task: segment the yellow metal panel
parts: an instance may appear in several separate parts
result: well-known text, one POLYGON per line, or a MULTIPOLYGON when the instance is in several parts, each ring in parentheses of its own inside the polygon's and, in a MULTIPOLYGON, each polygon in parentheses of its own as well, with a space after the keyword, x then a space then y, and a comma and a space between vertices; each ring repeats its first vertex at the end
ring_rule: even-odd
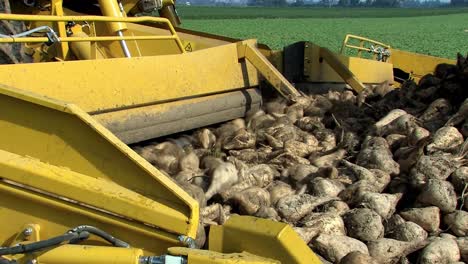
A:
POLYGON ((245 113, 250 110, 254 111, 259 109, 261 104, 261 95, 259 89, 243 89, 243 90, 181 100, 170 102, 108 112, 92 115, 95 119, 115 134, 120 139, 126 143, 134 143, 180 132, 200 127, 207 126, 245 116, 245 113))
POLYGON ((236 264, 280 264, 280 262, 275 260, 265 258, 254 255, 246 252, 238 253, 225 254, 217 252, 204 250, 184 248, 180 247, 175 247, 173 248, 169 248, 169 254, 183 256, 187 256, 188 264, 231 264, 229 263, 236 264))
POLYGON ((45 251, 36 258, 38 264, 63 264, 61 263, 71 264, 139 264, 139 257, 143 255, 143 251, 141 249, 129 248, 118 248, 112 247, 92 246, 70 245, 63 245, 50 250, 45 251))
POLYGON ((429 73, 433 73, 437 65, 443 63, 452 64, 456 64, 456 61, 448 59, 435 57, 427 55, 419 54, 400 50, 392 49, 391 51, 390 62, 393 63, 394 67, 402 70, 411 74, 417 81, 423 76, 429 73))
POLYGON ((52 194, 74 200, 87 205, 143 223, 164 228, 168 228, 166 223, 171 223, 171 225, 177 225, 179 221, 189 222, 189 219, 182 212, 178 212, 173 210, 168 206, 148 198, 107 180, 91 177, 74 172, 67 169, 58 167, 30 158, 17 155, 6 151, 0 150, 0 165, 1 177, 18 183, 33 187, 52 194))
MULTIPOLYGON (((362 83, 381 83, 385 81, 389 81, 389 83, 393 83, 393 65, 390 63, 381 62, 362 58, 350 57, 339 54, 333 54, 336 58, 343 65, 362 83)), ((309 78, 306 80, 313 82, 343 82, 343 79, 329 63, 325 60, 321 60, 322 56, 321 47, 309 43, 304 56, 308 58, 304 66, 305 70, 305 74, 309 78)))
POLYGON ((349 68, 353 73, 361 82, 366 83, 381 83, 387 80, 390 84, 394 83, 393 74, 393 65, 390 63, 381 62, 367 59, 352 57, 348 57, 339 55, 340 60, 346 65, 348 65, 349 68))
POLYGON ((282 51, 274 50, 266 50, 258 49, 263 52, 270 62, 281 72, 283 72, 283 62, 282 51))
POLYGON ((281 263, 296 264, 321 264, 319 259, 293 229, 288 224, 247 216, 239 216, 233 215, 223 226, 211 226, 210 230, 209 245, 209 250, 225 253, 233 253, 246 251, 256 255, 281 261, 281 263))
MULTIPOLYGON (((177 34, 183 43, 184 51, 189 52, 232 43, 239 41, 239 40, 192 30, 177 28, 177 34)), ((129 48, 134 56, 149 56, 173 54, 177 54, 181 52, 174 41, 165 40, 161 40, 159 41, 128 41, 129 48)), ((161 25, 146 23, 144 25, 132 23, 127 23, 128 28, 124 35, 131 36, 153 36, 168 35, 170 32, 161 25)), ((96 23, 97 29, 99 35, 109 34, 106 26, 101 23, 96 23)), ((81 14, 68 9, 64 9, 64 14, 77 16, 81 14)), ((119 55, 121 53, 121 49, 119 45, 115 43, 115 48, 119 55)), ((110 43, 104 43, 104 45, 109 47, 110 43)))
MULTIPOLYGON (((134 57, 145 56, 167 55, 170 54, 179 54, 180 50, 174 41, 170 40, 148 41, 127 41, 130 50, 134 57)), ((167 36, 171 33, 168 30, 164 29, 157 28, 149 26, 145 26, 131 23, 127 23, 128 29, 124 34, 127 36, 167 36)), ((98 32, 102 29, 102 25, 97 23, 97 28, 98 32)), ((114 46, 118 49, 121 47, 117 44, 114 46)), ((184 48, 187 46, 183 43, 184 48)))
MULTIPOLYGON (((40 234, 42 239, 50 238, 64 233, 77 226, 85 224, 97 227, 124 241, 129 243, 132 247, 141 248, 148 254, 162 254, 166 252, 168 247, 180 245, 173 236, 154 228, 98 210, 62 200, 36 192, 8 184, 0 180, 0 215, 3 225, 0 231, 0 246, 9 246, 9 242, 14 234, 22 231, 25 225, 35 224, 41 227, 40 234)), ((108 242, 102 240, 93 235, 86 243, 101 245, 109 245, 108 242)))
POLYGON ((182 41, 186 44, 184 46, 187 52, 187 43, 194 44, 194 47, 191 47, 192 51, 213 47, 241 41, 241 40, 207 33, 205 32, 196 31, 182 28, 176 28, 177 32, 182 41))
POLYGON ((162 223, 160 227, 173 232, 187 235, 191 237, 195 236, 198 224, 198 204, 173 181, 161 173, 138 155, 91 117, 74 105, 60 102, 17 89, 0 86, 0 108, 9 110, 0 112, 0 149, 23 156, 29 156, 58 167, 65 167, 72 171, 92 177, 106 179, 169 207, 171 211, 163 213, 173 215, 173 221, 162 223))
POLYGON ((250 63, 238 63, 237 44, 230 44, 185 54, 134 58, 130 59, 124 58, 78 61, 7 65, 0 65, 0 78, 2 83, 49 97, 74 103, 87 112, 94 112, 119 108, 133 107, 137 105, 141 105, 233 90, 258 85, 258 79, 257 72, 250 63))

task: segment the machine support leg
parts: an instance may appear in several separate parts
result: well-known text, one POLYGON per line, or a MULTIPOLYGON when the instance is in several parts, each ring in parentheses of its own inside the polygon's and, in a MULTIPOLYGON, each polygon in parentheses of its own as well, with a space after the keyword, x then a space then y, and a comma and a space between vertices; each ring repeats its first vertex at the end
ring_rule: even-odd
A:
POLYGON ((239 58, 244 58, 254 65, 255 67, 280 94, 289 99, 293 99, 301 95, 291 83, 278 71, 258 49, 249 43, 243 43, 238 46, 238 54, 239 58))
POLYGON ((321 47, 320 50, 320 55, 336 72, 339 76, 357 92, 359 93, 365 89, 365 87, 359 79, 342 63, 340 61, 331 51, 326 48, 321 47))

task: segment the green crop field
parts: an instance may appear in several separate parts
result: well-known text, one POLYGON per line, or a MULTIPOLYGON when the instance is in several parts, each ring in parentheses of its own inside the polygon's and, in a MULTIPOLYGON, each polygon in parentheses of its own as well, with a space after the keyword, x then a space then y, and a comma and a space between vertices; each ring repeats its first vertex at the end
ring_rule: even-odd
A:
POLYGON ((185 28, 242 39, 255 38, 273 48, 277 49, 297 41, 308 40, 336 51, 338 51, 345 34, 352 34, 365 36, 388 44, 396 48, 442 57, 454 58, 457 52, 468 53, 468 8, 407 9, 386 8, 271 8, 249 7, 185 7, 177 8, 185 28))

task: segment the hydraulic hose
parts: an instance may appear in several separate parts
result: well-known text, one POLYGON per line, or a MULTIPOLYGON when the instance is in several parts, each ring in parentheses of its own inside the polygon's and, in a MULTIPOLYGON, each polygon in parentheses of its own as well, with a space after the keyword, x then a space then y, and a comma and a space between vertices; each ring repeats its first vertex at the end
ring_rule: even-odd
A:
POLYGON ((118 247, 129 248, 130 246, 129 244, 123 241, 118 239, 107 233, 102 230, 95 227, 86 225, 76 227, 69 231, 71 232, 75 232, 79 233, 84 232, 88 232, 95 235, 100 237, 112 244, 114 246, 118 247))
POLYGON ((48 26, 41 26, 24 32, 12 35, 8 35, 0 34, 0 37, 5 38, 11 37, 14 38, 25 37, 32 34, 37 32, 41 32, 44 30, 45 30, 49 32, 53 32, 55 33, 53 29, 48 26))
POLYGON ((61 41, 53 29, 48 26, 39 26, 41 27, 34 28, 30 30, 21 33, 10 35, 0 34, 0 38, 19 38, 28 36, 34 33, 40 32, 41 33, 46 33, 47 36, 50 44, 61 41), (47 32, 42 32, 44 30, 47 32))
POLYGON ((4 248, 0 248, 0 256, 5 255, 12 255, 19 254, 28 253, 44 249, 50 247, 59 245, 65 242, 69 242, 71 240, 81 240, 89 238, 89 232, 83 232, 79 233, 75 232, 71 232, 55 237, 49 239, 31 243, 29 244, 21 244, 16 246, 4 248))
MULTIPOLYGON (((110 243, 116 247, 128 248, 131 246, 129 244, 123 241, 118 239, 107 233, 102 230, 95 227, 86 225, 82 225, 74 228, 69 231, 65 234, 45 240, 40 241, 27 244, 21 244, 12 247, 0 248, 0 256, 5 255, 23 254, 45 249, 49 247, 60 245, 66 242, 72 244, 76 243, 89 238, 90 234, 92 234, 102 238, 110 243)), ((8 262, 1 262, 3 261, 0 257, 0 264, 4 264, 8 262)))

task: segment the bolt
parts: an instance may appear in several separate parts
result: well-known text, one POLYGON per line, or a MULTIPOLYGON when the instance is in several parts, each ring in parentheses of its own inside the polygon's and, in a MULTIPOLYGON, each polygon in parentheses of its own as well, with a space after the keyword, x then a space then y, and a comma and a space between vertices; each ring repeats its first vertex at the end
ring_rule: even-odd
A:
POLYGON ((37 260, 36 259, 32 259, 26 262, 28 264, 37 264, 37 260))
POLYGON ((184 245, 189 247, 190 248, 196 248, 195 241, 193 238, 183 235, 179 235, 181 236, 178 236, 178 240, 184 244, 184 245))
POLYGON ((32 235, 33 231, 33 228, 29 227, 27 228, 23 231, 23 235, 28 237, 28 236, 32 235))

